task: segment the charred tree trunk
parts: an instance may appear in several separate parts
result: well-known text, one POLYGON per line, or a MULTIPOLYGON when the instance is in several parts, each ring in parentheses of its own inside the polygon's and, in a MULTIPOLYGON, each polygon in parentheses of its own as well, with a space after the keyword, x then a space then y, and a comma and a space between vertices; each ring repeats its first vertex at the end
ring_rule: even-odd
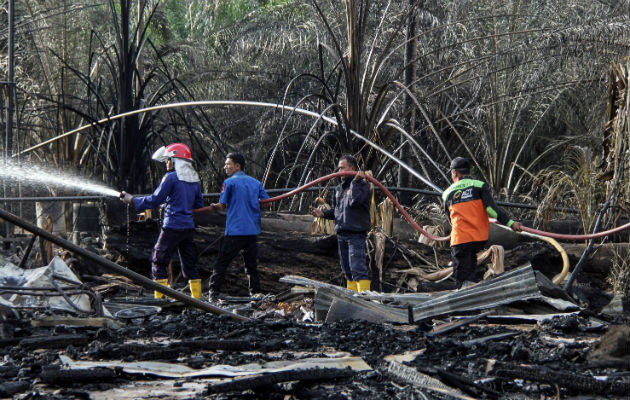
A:
MULTIPOLYGON (((414 9, 409 15, 407 30, 407 38, 405 56, 405 85, 411 92, 413 83, 416 78, 416 69, 414 61, 416 57, 416 10, 414 9)), ((405 108, 407 111, 404 121, 405 130, 413 135, 415 128, 415 109, 413 100, 408 93, 405 100, 405 108)), ((397 184, 400 187, 410 187, 410 182, 409 172, 406 169, 399 166, 397 184)), ((404 162, 409 165, 411 159, 407 149, 408 145, 401 147, 400 154, 400 159, 404 162)), ((408 206, 411 202, 411 196, 409 192, 400 192, 399 197, 400 203, 408 206)), ((410 7, 414 7, 415 0, 409 0, 410 7)), ((405 142, 405 137, 401 135, 401 144, 405 142)))

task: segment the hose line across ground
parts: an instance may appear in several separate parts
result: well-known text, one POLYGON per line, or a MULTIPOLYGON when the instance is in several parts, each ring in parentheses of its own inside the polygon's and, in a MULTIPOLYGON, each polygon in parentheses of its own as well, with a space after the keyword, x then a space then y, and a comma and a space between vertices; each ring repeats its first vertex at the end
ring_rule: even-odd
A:
MULTIPOLYGON (((571 235, 548 232, 527 227, 522 225, 522 231, 536 235, 562 240, 574 240, 579 241, 599 238, 611 235, 626 230, 630 228, 630 222, 609 230, 591 234, 571 235)), ((445 236, 441 237, 432 234, 423 229, 407 212, 394 196, 380 181, 367 174, 366 179, 378 187, 393 203, 402 215, 416 231, 433 240, 438 241, 447 241, 451 236, 445 236)), ((308 188, 337 177, 350 176, 354 176, 358 172, 352 171, 342 171, 323 176, 291 191, 281 195, 260 201, 261 204, 271 203, 282 200, 301 192, 308 188)), ((193 210, 195 213, 207 211, 213 209, 209 206, 193 210)), ((495 219, 491 221, 499 224, 495 219)))

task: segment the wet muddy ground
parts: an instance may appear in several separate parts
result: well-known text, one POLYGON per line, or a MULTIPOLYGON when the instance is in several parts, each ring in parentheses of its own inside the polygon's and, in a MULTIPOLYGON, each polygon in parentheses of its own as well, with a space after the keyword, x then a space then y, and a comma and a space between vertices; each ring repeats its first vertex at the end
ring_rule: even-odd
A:
MULTIPOLYGON (((490 315, 439 335, 428 331, 458 317, 453 314, 409 324, 371 323, 363 321, 314 322, 312 292, 291 293, 291 285, 277 282, 283 275, 299 275, 328 283, 341 284, 333 238, 313 238, 308 235, 265 232, 260 239, 260 267, 265 291, 273 296, 258 301, 236 298, 247 294, 242 268, 233 266, 224 293, 234 301, 218 305, 252 318, 248 323, 223 315, 219 316, 171 302, 154 303, 151 293, 113 286, 102 294, 113 314, 135 303, 137 312, 121 312, 116 324, 96 327, 78 326, 62 321, 41 327, 44 318, 68 316, 46 311, 0 309, 0 397, 27 399, 183 398, 304 399, 583 398, 626 398, 630 390, 630 319, 627 313, 614 316, 599 313, 610 298, 604 279, 587 275, 578 284, 578 300, 584 310, 537 323, 518 319, 497 321, 490 315), (126 367, 81 369, 62 367, 63 356, 75 361, 122 362, 157 361, 198 370, 218 365, 241 366, 246 364, 320 357, 358 356, 371 368, 363 371, 318 369, 295 371, 254 379, 239 379, 231 387, 214 377, 168 378, 135 372, 126 367)), ((389 256, 383 274, 383 285, 391 291, 408 291, 408 280, 401 281, 400 270, 421 264, 420 258, 448 260, 447 249, 436 254, 414 242, 387 243, 389 256)), ((135 235, 128 252, 122 230, 118 239, 114 231, 106 256, 140 271, 146 267, 155 232, 135 235)), ((557 256, 544 245, 527 243, 506 252, 506 270, 527 261, 550 276, 557 272, 557 256)), ((216 253, 220 229, 202 228, 196 238, 203 253, 199 264, 205 278, 216 253)), ((91 287, 104 283, 91 278, 104 272, 75 258, 74 267, 91 287)), ((146 232, 145 225, 134 228, 146 232)))

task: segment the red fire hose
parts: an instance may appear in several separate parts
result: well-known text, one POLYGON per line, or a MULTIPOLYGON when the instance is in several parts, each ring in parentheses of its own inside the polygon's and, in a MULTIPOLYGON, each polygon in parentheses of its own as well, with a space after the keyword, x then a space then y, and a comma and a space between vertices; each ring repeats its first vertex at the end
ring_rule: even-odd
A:
MULTIPOLYGON (((572 235, 548 232, 522 226, 522 231, 547 237, 563 240, 587 240, 599 238, 617 233, 630 228, 630 222, 612 229, 592 234, 572 235)), ((378 187, 393 203, 403 216, 416 231, 433 240, 440 241, 447 241, 451 236, 438 237, 424 230, 406 211, 389 190, 379 181, 371 176, 367 175, 366 179, 378 187)), ((260 201, 263 204, 279 201, 299 193, 308 188, 336 177, 357 175, 355 171, 346 171, 342 172, 338 172, 327 175, 314 180, 300 187, 281 195, 260 201)), ((198 212, 211 211, 210 206, 193 210, 196 214, 198 212)), ((490 219, 494 222, 498 224, 496 220, 490 219)))
MULTIPOLYGON (((414 229, 433 240, 440 241, 448 240, 451 236, 439 237, 431 234, 427 232, 420 226, 413 219, 400 204, 390 191, 386 189, 384 185, 371 176, 366 176, 367 180, 380 188, 387 197, 391 199, 393 203, 404 217, 411 224, 414 229)), ((336 177, 347 176, 352 176, 357 173, 353 171, 346 171, 344 172, 338 172, 327 175, 314 180, 300 187, 281 195, 260 201, 261 204, 269 203, 279 201, 294 195, 308 188, 336 177)), ((210 206, 193 210, 196 212, 202 212, 211 210, 210 206)))
POLYGON ((620 226, 609 230, 591 234, 572 235, 547 232, 528 227, 522 226, 522 231, 562 240, 587 240, 599 238, 611 235, 625 230, 630 228, 630 222, 620 226))

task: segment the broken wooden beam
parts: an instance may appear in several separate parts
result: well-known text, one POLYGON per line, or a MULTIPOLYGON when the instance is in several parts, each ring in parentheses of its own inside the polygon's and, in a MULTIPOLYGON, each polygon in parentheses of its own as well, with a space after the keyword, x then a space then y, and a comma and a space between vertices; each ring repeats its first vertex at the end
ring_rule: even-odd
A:
POLYGON ((357 372, 350 369, 320 368, 315 367, 315 368, 284 371, 269 373, 263 373, 254 375, 237 377, 229 381, 208 385, 208 394, 235 391, 241 392, 244 390, 254 389, 278 383, 293 381, 324 380, 352 377, 357 372))
POLYGON ((64 348, 70 345, 77 346, 85 345, 88 341, 88 337, 86 335, 74 334, 67 334, 69 335, 46 336, 25 338, 20 341, 19 345, 25 348, 32 349, 64 348))
POLYGON ((0 383, 0 398, 11 398, 15 394, 25 391, 30 388, 32 382, 24 380, 20 380, 20 381, 0 383))
POLYGON ((97 328, 102 328, 119 329, 125 325, 110 318, 102 317, 81 318, 75 317, 44 317, 36 319, 31 319, 31 327, 54 327, 62 325, 72 327, 97 328))
POLYGON ((40 375, 40 379, 45 383, 57 386, 71 386, 78 383, 98 383, 110 381, 117 379, 118 376, 115 370, 108 368, 78 369, 45 368, 40 375))
POLYGON ((452 386, 454 386, 465 392, 478 398, 485 397, 493 399, 497 399, 501 397, 501 393, 498 392, 484 385, 479 384, 469 379, 459 375, 457 375, 442 369, 438 369, 438 374, 442 380, 452 386))
POLYGON ((488 316, 491 312, 485 312, 475 316, 462 318, 454 321, 447 322, 435 327, 425 334, 428 336, 434 336, 447 333, 458 328, 479 320, 488 316))
POLYGON ((590 393, 602 396, 613 395, 627 395, 630 391, 630 383, 626 382, 616 382, 569 372, 560 372, 552 370, 548 368, 523 366, 503 363, 497 363, 494 367, 497 376, 514 379, 519 379, 559 386, 567 389, 575 393, 584 394, 590 393))

